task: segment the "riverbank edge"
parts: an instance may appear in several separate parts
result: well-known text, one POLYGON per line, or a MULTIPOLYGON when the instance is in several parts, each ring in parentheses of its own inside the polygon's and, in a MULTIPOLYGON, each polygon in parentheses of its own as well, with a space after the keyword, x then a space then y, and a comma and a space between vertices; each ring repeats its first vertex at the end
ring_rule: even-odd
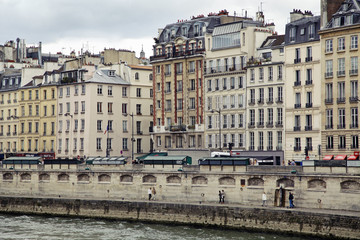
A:
POLYGON ((253 232, 260 232, 311 237, 326 239, 360 239, 360 217, 335 214, 330 211, 326 213, 313 211, 307 212, 290 209, 258 208, 252 208, 229 205, 219 205, 188 203, 173 203, 153 201, 135 202, 127 201, 105 200, 50 198, 0 196, 0 212, 10 214, 25 214, 51 216, 76 217, 98 218, 116 220, 136 221, 150 223, 171 224, 195 226, 226 229, 243 230, 253 232))

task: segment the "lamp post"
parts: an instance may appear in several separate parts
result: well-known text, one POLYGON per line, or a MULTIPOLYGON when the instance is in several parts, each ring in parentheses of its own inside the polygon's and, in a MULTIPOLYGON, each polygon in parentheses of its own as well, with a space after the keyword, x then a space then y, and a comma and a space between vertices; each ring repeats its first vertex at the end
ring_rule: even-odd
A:
POLYGON ((132 120, 132 135, 131 139, 132 145, 132 162, 134 159, 134 141, 135 143, 134 134, 134 114, 132 113, 133 114, 128 114, 131 116, 132 120))
POLYGON ((219 115, 219 147, 220 151, 222 150, 221 141, 221 110, 219 107, 219 110, 215 110, 213 109, 212 108, 211 113, 217 112, 219 115))
MULTIPOLYGON (((70 123, 70 127, 69 125, 70 129, 70 143, 72 143, 73 139, 72 138, 72 122, 71 124, 73 116, 74 115, 72 115, 69 113, 65 113, 64 116, 70 116, 71 118, 70 123)), ((70 146, 69 152, 73 151, 71 149, 72 144, 71 144, 70 144, 69 148, 70 146)), ((72 157, 72 154, 69 154, 69 157, 72 157)))

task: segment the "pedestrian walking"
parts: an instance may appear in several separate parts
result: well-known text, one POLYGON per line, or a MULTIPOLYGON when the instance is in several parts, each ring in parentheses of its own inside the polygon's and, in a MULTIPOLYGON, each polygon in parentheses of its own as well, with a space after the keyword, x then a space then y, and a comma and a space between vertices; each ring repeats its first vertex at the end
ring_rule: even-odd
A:
POLYGON ((262 197, 262 206, 265 207, 267 206, 267 196, 265 192, 263 192, 262 197))
POLYGON ((221 200, 222 204, 224 204, 225 198, 225 194, 224 190, 222 190, 221 195, 221 200))
POLYGON ((152 199, 155 200, 157 200, 155 198, 156 194, 156 190, 154 186, 152 189, 152 199))
POLYGON ((148 194, 149 202, 151 200, 152 196, 152 191, 151 186, 148 190, 148 194))
POLYGON ((222 194, 220 190, 219 191, 219 195, 218 193, 219 197, 219 204, 221 204, 222 200, 222 194))
POLYGON ((289 194, 289 202, 290 208, 294 208, 294 204, 293 201, 294 197, 292 193, 290 191, 289 194))

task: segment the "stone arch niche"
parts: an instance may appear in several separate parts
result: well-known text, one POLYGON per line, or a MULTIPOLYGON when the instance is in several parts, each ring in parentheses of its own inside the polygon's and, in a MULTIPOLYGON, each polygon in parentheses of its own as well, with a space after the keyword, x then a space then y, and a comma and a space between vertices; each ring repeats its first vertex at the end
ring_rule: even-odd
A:
POLYGON ((39 181, 45 182, 49 182, 50 180, 50 175, 45 173, 44 174, 40 174, 39 177, 39 181))
POLYGON ((12 181, 13 179, 13 174, 9 173, 5 173, 4 175, 3 173, 3 180, 6 181, 12 181))
POLYGON ((166 179, 166 183, 171 184, 181 184, 181 178, 178 176, 174 175, 172 176, 168 176, 166 179))
POLYGON ((31 175, 28 173, 24 173, 20 175, 20 181, 22 182, 26 181, 25 182, 31 181, 31 175))
POLYGON ((208 179, 202 176, 195 176, 197 177, 193 177, 192 180, 192 184, 201 185, 207 185, 208 183, 208 179))
POLYGON ((340 183, 341 191, 342 192, 355 193, 359 193, 360 191, 360 183, 356 181, 352 180, 346 180, 348 181, 344 181, 340 183))
POLYGON ((309 190, 325 190, 326 188, 326 182, 324 180, 318 179, 311 179, 313 180, 309 180, 307 184, 309 190))
POLYGON ((77 178, 78 182, 89 182, 90 180, 90 176, 87 174, 81 174, 77 176, 77 178))
POLYGON ((156 183, 156 177, 152 175, 147 175, 143 177, 143 183, 156 183))
POLYGON ((105 174, 102 174, 98 176, 98 182, 105 183, 110 183, 111 181, 111 177, 109 175, 105 174))
POLYGON ((235 179, 232 177, 223 177, 219 179, 219 185, 223 185, 234 186, 235 184, 235 179))
POLYGON ((294 188, 294 181, 290 179, 286 178, 281 178, 283 179, 278 179, 276 185, 278 187, 282 186, 281 185, 285 188, 294 188))
POLYGON ((69 180, 69 175, 64 173, 60 174, 58 176, 58 181, 64 182, 68 182, 69 180))
POLYGON ((248 181, 248 186, 255 187, 263 187, 264 185, 264 180, 262 178, 256 177, 251 177, 253 178, 249 178, 248 181))
POLYGON ((120 178, 120 182, 131 183, 133 182, 133 177, 130 175, 122 175, 120 178))

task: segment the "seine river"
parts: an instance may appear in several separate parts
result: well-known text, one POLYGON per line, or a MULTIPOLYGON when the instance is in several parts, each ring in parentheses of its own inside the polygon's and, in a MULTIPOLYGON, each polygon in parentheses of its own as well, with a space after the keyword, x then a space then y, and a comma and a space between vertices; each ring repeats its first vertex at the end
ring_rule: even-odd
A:
POLYGON ((89 239, 103 239, 110 240, 114 239, 137 240, 229 240, 291 240, 299 240, 304 238, 289 237, 265 234, 263 233, 250 233, 238 231, 224 230, 215 230, 207 228, 150 224, 138 223, 119 221, 111 221, 83 218, 85 219, 77 218, 49 217, 18 215, 4 215, 0 214, 0 239, 44 239, 48 240, 55 239, 76 239, 80 240, 89 239))

